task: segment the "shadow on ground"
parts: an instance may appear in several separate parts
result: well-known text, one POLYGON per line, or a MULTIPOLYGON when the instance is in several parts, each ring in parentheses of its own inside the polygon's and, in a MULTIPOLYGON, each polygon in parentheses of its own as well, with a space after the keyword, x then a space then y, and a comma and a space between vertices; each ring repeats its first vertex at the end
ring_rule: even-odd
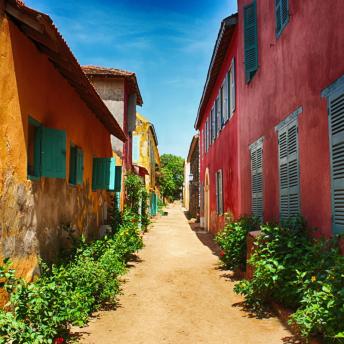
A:
POLYGON ((195 220, 190 218, 187 211, 184 211, 184 214, 187 220, 191 230, 194 232, 199 240, 204 246, 208 247, 211 252, 215 255, 219 257, 221 250, 214 240, 214 235, 206 231, 202 228, 201 229, 200 224, 199 222, 195 222, 195 220))

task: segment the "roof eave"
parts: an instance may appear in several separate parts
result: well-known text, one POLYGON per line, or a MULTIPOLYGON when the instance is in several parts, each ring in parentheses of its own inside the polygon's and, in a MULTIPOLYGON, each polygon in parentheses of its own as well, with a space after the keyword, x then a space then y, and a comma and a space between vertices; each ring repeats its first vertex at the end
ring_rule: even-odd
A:
MULTIPOLYGON (((224 33, 228 30, 233 29, 237 25, 238 21, 238 14, 236 13, 226 18, 221 22, 221 26, 218 35, 214 48, 210 64, 208 70, 207 76, 200 103, 197 114, 196 120, 194 126, 195 129, 198 130, 200 124, 202 108, 203 108, 206 94, 209 86, 209 83, 213 69, 214 64, 217 57, 218 51, 221 44, 224 33)), ((232 39, 231 38, 225 48, 228 49, 232 39)))

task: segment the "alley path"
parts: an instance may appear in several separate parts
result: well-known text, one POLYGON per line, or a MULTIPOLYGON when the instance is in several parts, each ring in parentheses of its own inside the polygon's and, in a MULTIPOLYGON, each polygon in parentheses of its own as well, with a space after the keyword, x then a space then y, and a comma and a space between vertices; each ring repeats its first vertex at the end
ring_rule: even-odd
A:
POLYGON ((210 242, 208 235, 194 232, 189 225, 180 206, 175 205, 168 208, 168 216, 160 218, 145 237, 145 248, 138 254, 142 261, 137 263, 125 277, 127 281, 123 286, 123 294, 119 300, 119 307, 114 311, 101 311, 90 323, 88 327, 78 330, 82 336, 79 342, 93 344, 165 344, 263 344, 292 343, 291 335, 276 318, 260 320, 251 317, 235 304, 243 300, 233 292, 233 283, 226 278, 227 273, 218 269, 218 259, 207 245, 202 243, 210 242))

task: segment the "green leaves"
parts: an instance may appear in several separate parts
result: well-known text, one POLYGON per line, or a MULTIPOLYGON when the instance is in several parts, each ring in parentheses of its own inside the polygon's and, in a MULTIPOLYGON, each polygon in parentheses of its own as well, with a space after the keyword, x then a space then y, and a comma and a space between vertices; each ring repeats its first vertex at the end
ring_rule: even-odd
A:
POLYGON ((227 225, 215 238, 216 241, 223 250, 223 254, 221 257, 221 259, 228 269, 240 269, 245 270, 246 264, 246 254, 247 256, 246 240, 247 234, 251 231, 256 231, 259 227, 259 219, 252 217, 241 217, 237 222, 233 222, 227 225))
POLYGON ((257 239, 255 252, 249 260, 254 270, 253 280, 247 281, 241 281, 235 287, 235 292, 244 295, 247 304, 259 312, 269 300, 275 300, 296 311, 290 317, 290 323, 297 324, 303 336, 307 337, 316 334, 321 334, 331 341, 335 338, 341 338, 344 328, 344 257, 340 255, 337 242, 333 240, 313 239, 309 236, 303 220, 299 218, 286 222, 284 226, 261 225, 262 235, 257 239))
POLYGON ((161 157, 161 168, 158 174, 158 184, 159 182, 161 192, 163 196, 172 200, 179 199, 183 184, 184 180, 184 159, 180 157, 170 154, 163 154, 161 157))
POLYGON ((90 313, 106 302, 113 302, 119 291, 118 276, 124 273, 126 269, 126 263, 131 255, 143 246, 142 239, 136 224, 122 224, 115 235, 88 244, 84 241, 79 241, 79 247, 74 250, 75 256, 69 262, 59 265, 54 265, 50 267, 43 265, 41 278, 33 283, 28 283, 14 277, 14 270, 10 270, 10 263, 7 259, 0 268, 0 278, 3 282, 3 287, 11 293, 10 298, 11 312, 0 311, 0 343, 51 343, 57 335, 65 335, 70 324, 81 326, 86 323, 90 313))

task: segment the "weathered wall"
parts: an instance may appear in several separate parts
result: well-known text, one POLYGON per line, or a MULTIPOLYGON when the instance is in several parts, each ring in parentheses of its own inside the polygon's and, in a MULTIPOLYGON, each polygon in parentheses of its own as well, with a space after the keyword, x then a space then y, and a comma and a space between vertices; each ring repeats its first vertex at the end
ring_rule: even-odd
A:
POLYGON ((189 179, 190 171, 190 163, 185 160, 184 169, 184 178, 183 197, 183 204, 186 210, 188 211, 189 209, 189 205, 190 199, 189 195, 190 183, 189 179))
POLYGON ((147 191, 157 191, 156 184, 156 164, 160 165, 160 159, 158 149, 155 142, 152 132, 151 127, 151 123, 145 118, 141 115, 137 113, 136 118, 136 127, 134 135, 140 135, 139 150, 139 160, 137 164, 147 169, 149 175, 145 177, 145 180, 147 191))
MULTIPOLYGON (((94 87, 115 118, 123 130, 124 128, 124 118, 125 94, 124 79, 121 80, 109 78, 91 77, 91 81, 94 87)), ((120 156, 124 155, 123 154, 123 142, 113 136, 111 138, 113 151, 120 156)))
POLYGON ((65 233, 62 228, 63 225, 72 225, 79 233, 83 232, 89 237, 97 237, 98 226, 104 221, 102 209, 108 198, 107 192, 91 192, 93 156, 104 157, 112 156, 110 134, 83 102, 75 91, 57 71, 44 54, 40 53, 32 43, 6 18, 0 22, 0 91, 1 95, 0 110, 0 237, 1 243, 0 256, 12 257, 19 274, 30 280, 35 271, 39 254, 46 259, 54 259, 64 242, 65 233), (67 150, 66 155, 67 179, 63 180, 42 178, 38 181, 29 181, 27 177, 27 138, 29 116, 33 117, 45 126, 67 131, 67 150), (69 167, 69 151, 70 141, 84 150, 84 181, 82 186, 71 186, 67 183, 69 167))
POLYGON ((315 0, 289 0, 290 14, 289 22, 278 39, 275 34, 274 0, 257 1, 259 65, 259 69, 249 84, 245 84, 243 44, 243 6, 251 0, 238 0, 239 16, 239 46, 237 80, 239 98, 238 102, 240 110, 239 130, 240 136, 240 154, 239 159, 241 180, 242 198, 240 205, 242 213, 249 213, 251 208, 250 162, 248 145, 264 135, 263 159, 264 171, 264 219, 268 221, 279 219, 279 183, 278 160, 278 144, 275 126, 301 105, 303 110, 298 119, 299 127, 299 143, 301 212, 311 227, 318 227, 323 235, 331 235, 330 165, 327 103, 320 95, 322 90, 344 74, 344 47, 343 43, 344 31, 343 19, 344 2, 340 0, 327 1, 315 0))
MULTIPOLYGON (((224 216, 218 216, 216 212, 216 191, 215 184, 216 172, 221 168, 223 172, 223 185, 224 211, 228 213, 232 214, 236 217, 240 216, 239 176, 238 163, 238 116, 240 112, 238 104, 236 101, 236 108, 234 114, 226 124, 215 141, 210 147, 206 154, 203 148, 200 160, 200 182, 204 187, 205 181, 205 172, 208 167, 209 173, 209 180, 210 226, 209 230, 214 233, 221 229, 224 225, 225 220, 224 216)), ((202 120, 200 126, 200 144, 204 148, 203 132, 207 118, 210 114, 211 110, 223 81, 230 68, 231 63, 233 56, 238 62, 237 49, 237 29, 235 29, 232 41, 226 53, 225 59, 209 101, 202 116, 202 120)), ((205 215, 202 208, 200 214, 202 222, 205 215)), ((242 65, 236 62, 237 70, 242 65)))

